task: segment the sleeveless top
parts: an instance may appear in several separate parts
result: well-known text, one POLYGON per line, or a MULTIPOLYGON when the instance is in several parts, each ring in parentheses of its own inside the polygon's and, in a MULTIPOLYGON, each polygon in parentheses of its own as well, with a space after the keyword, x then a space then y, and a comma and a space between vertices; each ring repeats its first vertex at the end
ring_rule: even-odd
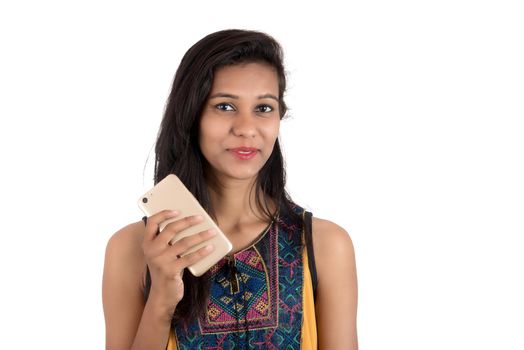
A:
MULTIPOLYGON (((304 350, 317 349, 317 339, 314 303, 314 287, 308 261, 308 250, 313 258, 312 249, 305 249, 303 228, 293 224, 288 215, 282 215, 272 222, 254 243, 230 256, 226 256, 210 269, 211 288, 206 315, 186 325, 173 324, 166 350, 184 350, 269 349, 304 350)), ((305 210, 297 206, 295 212, 306 219, 310 231, 311 217, 305 210)))

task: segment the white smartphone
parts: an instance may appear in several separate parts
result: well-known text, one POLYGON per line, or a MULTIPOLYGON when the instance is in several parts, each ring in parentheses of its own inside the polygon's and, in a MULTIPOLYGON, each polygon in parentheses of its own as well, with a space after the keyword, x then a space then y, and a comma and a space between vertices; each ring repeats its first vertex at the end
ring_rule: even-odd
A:
POLYGON ((206 245, 210 244, 214 246, 214 250, 208 255, 196 263, 188 267, 189 271, 196 276, 200 276, 232 250, 232 245, 225 235, 202 207, 197 200, 176 175, 170 174, 158 183, 151 189, 139 198, 138 203, 139 208, 149 217, 163 210, 177 210, 180 214, 175 218, 164 221, 160 226, 160 232, 164 229, 166 225, 170 223, 192 215, 201 215, 204 220, 200 223, 189 228, 177 234, 175 238, 171 241, 173 243, 180 239, 196 233, 210 229, 214 229, 217 234, 209 240, 197 245, 187 252, 186 254, 193 252, 206 245))

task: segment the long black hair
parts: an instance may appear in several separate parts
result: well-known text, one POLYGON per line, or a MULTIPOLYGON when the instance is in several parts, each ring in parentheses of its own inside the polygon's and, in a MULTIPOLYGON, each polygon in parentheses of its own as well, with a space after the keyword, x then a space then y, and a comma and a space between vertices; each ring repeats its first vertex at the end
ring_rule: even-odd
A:
MULTIPOLYGON (((255 31, 231 29, 215 32, 205 37, 192 46, 183 57, 175 75, 171 91, 167 101, 156 143, 154 177, 155 184, 171 173, 175 173, 193 194, 210 215, 214 218, 214 211, 211 203, 206 180, 208 164, 200 150, 198 137, 201 112, 211 90, 215 72, 222 67, 250 62, 262 62, 268 64, 275 69, 278 77, 280 119, 285 116, 287 109, 284 99, 286 87, 286 78, 283 63, 283 52, 278 42, 267 34, 255 31)), ((270 220, 274 220, 275 213, 271 212, 267 200, 272 200, 276 205, 280 213, 288 213, 299 225, 301 221, 300 216, 295 216, 293 210, 294 204, 285 189, 285 175, 284 162, 278 138, 271 155, 258 174, 254 187, 257 208, 270 220)), ((184 273, 184 296, 176 308, 174 319, 187 322, 196 318, 205 313, 209 289, 209 274, 197 278, 189 273, 184 273)), ((147 299, 151 285, 150 275, 148 269, 146 275, 145 294, 147 299)))

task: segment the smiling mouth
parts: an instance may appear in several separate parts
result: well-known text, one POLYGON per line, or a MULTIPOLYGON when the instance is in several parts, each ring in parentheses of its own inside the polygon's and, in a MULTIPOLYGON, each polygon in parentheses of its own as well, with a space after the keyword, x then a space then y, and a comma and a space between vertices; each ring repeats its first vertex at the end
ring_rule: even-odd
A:
POLYGON ((247 160, 253 158, 258 152, 259 151, 255 148, 251 148, 241 147, 240 148, 230 149, 230 152, 239 159, 243 160, 247 160))

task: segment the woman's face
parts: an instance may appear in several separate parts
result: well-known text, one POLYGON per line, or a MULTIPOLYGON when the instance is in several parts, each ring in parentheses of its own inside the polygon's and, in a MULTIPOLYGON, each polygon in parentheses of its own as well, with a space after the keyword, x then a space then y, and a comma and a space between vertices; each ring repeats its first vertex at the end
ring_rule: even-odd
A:
POLYGON ((271 154, 276 140, 278 136, 280 123, 278 77, 276 71, 269 65, 261 63, 247 63, 220 68, 215 73, 213 83, 209 97, 204 106, 201 118, 199 133, 199 141, 200 149, 215 173, 220 179, 253 179, 264 165, 271 154))

